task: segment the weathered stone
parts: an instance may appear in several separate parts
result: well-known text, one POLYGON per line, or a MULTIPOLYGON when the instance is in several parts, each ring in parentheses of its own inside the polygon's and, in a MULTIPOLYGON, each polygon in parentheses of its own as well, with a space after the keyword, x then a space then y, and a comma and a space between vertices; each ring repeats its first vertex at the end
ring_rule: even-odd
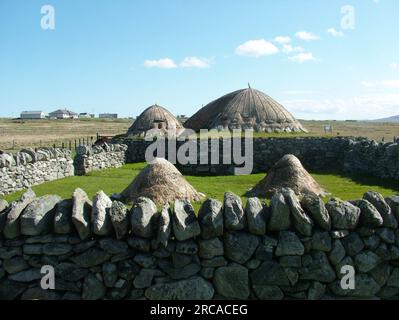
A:
POLYGON ((246 267, 251 270, 254 270, 258 268, 262 262, 261 260, 256 259, 252 259, 248 261, 245 264, 246 267))
POLYGON ((159 217, 157 232, 157 244, 161 244, 163 248, 164 247, 167 247, 169 239, 170 239, 171 231, 171 223, 170 214, 169 210, 170 210, 169 204, 165 204, 163 208, 159 217))
POLYGON ((342 243, 345 249, 346 253, 350 256, 354 256, 361 252, 362 251, 364 247, 364 243, 360 237, 357 233, 353 232, 348 236, 343 239, 342 238, 342 243))
POLYGON ((158 262, 159 267, 165 272, 173 279, 176 280, 185 279, 195 275, 201 270, 201 266, 195 263, 191 263, 180 268, 175 268, 171 262, 167 261, 162 261, 162 260, 158 262))
POLYGON ((380 243, 380 238, 378 236, 374 235, 371 236, 363 239, 365 246, 366 249, 374 250, 377 249, 380 243))
POLYGON ((319 251, 330 252, 332 248, 332 242, 329 233, 326 231, 322 232, 316 231, 313 236, 311 242, 311 244, 312 250, 319 251))
POLYGON ((21 300, 41 300, 45 301, 56 300, 60 300, 62 296, 63 295, 58 292, 56 292, 52 290, 45 290, 39 287, 32 287, 34 288, 29 288, 25 291, 21 297, 21 300))
POLYGON ((55 273, 56 277, 59 277, 64 280, 73 282, 78 281, 82 279, 87 275, 88 271, 89 270, 80 267, 73 263, 64 262, 55 266, 55 273))
POLYGON ((196 217, 194 209, 189 201, 185 200, 176 200, 174 204, 173 228, 174 234, 177 240, 182 241, 190 239, 200 235, 201 232, 199 224, 196 217))
POLYGON ((134 282, 134 287, 138 289, 142 289, 147 288, 151 286, 154 275, 154 271, 150 269, 142 269, 138 275, 138 276, 135 277, 134 282))
POLYGON ((62 243, 48 243, 43 246, 43 254, 53 256, 59 256, 64 255, 72 251, 72 247, 70 244, 62 243))
POLYGON ((0 300, 14 300, 18 298, 26 289, 27 288, 27 284, 20 282, 13 281, 6 278, 0 281, 0 300))
POLYGON ((133 260, 136 263, 140 266, 147 269, 151 269, 155 267, 156 260, 152 255, 148 254, 139 254, 135 256, 133 260))
POLYGON ((82 299, 85 300, 99 300, 105 296, 106 290, 106 289, 102 281, 97 278, 95 274, 91 273, 89 273, 86 277, 84 281, 83 286, 82 299))
POLYGON ((132 248, 142 252, 149 252, 151 249, 151 241, 148 239, 137 237, 132 236, 134 237, 128 237, 128 245, 132 248))
POLYGON ((299 256, 304 254, 304 247, 303 245, 297 236, 294 232, 286 231, 281 231, 279 237, 279 239, 275 254, 277 255, 275 256, 292 256, 297 255, 299 256))
POLYGON ((331 231, 330 234, 332 239, 342 239, 349 235, 350 234, 349 230, 333 230, 335 231, 331 231))
POLYGON ((379 256, 375 254, 371 251, 364 251, 355 256, 355 259, 354 259, 356 266, 360 272, 362 272, 366 273, 370 271, 376 267, 380 262, 381 261, 379 256))
POLYGON ((302 264, 301 261, 302 260, 300 256, 282 256, 279 260, 280 265, 285 268, 300 268, 302 264))
POLYGON ((290 208, 285 199, 282 193, 276 193, 271 199, 271 212, 270 219, 268 225, 268 229, 271 231, 277 231, 286 230, 290 228, 291 224, 290 212, 290 208))
POLYGON ((91 240, 89 241, 84 241, 75 245, 73 248, 73 251, 76 253, 80 253, 85 251, 92 247, 97 243, 96 240, 91 240))
POLYGON ((262 263, 260 267, 252 272, 250 276, 251 278, 252 285, 256 293, 257 290, 256 287, 272 286, 276 285, 277 286, 288 286, 290 283, 286 273, 283 267, 282 267, 277 263, 273 261, 267 261, 262 263))
POLYGON ((105 286, 109 288, 112 288, 116 282, 118 278, 118 269, 116 265, 117 264, 107 262, 102 265, 102 273, 105 286))
POLYGON ((242 204, 241 198, 231 192, 226 192, 224 195, 224 226, 227 230, 231 230, 236 231, 244 229, 246 224, 245 216, 242 204))
POLYGON ((325 253, 320 251, 316 251, 311 253, 312 261, 310 265, 301 269, 300 272, 300 279, 305 280, 311 280, 318 281, 324 283, 328 283, 333 281, 336 277, 335 272, 331 266, 325 253))
POLYGON ((29 268, 29 266, 27 262, 21 257, 13 257, 13 258, 5 260, 4 259, 3 266, 4 268, 7 273, 12 274, 20 272, 29 268))
POLYGON ((113 255, 122 254, 126 253, 128 250, 128 246, 125 242, 116 240, 111 238, 104 238, 99 241, 100 247, 105 251, 108 253, 113 255))
POLYGON ((378 284, 382 287, 386 285, 391 273, 391 266, 388 264, 390 263, 382 263, 380 264, 372 270, 369 273, 378 284))
POLYGON ((378 211, 381 215, 383 219, 383 225, 384 227, 396 229, 398 227, 398 223, 390 207, 386 202, 382 195, 376 192, 371 191, 364 193, 363 199, 368 200, 378 211))
POLYGON ((77 293, 71 292, 67 292, 62 296, 61 300, 73 301, 77 301, 81 300, 81 295, 77 293))
POLYGON ((213 278, 214 276, 215 269, 214 268, 204 267, 203 267, 200 272, 201 276, 206 279, 208 279, 208 280, 213 278))
POLYGON ((399 221, 399 195, 394 196, 385 198, 386 203, 390 206, 392 212, 396 218, 397 221, 399 221))
POLYGON ((284 294, 281 289, 277 286, 261 285, 253 285, 253 289, 257 297, 261 300, 281 300, 284 298, 284 294))
POLYGON ((123 260, 125 261, 121 261, 118 263, 118 267, 119 277, 128 281, 132 280, 139 272, 140 268, 134 261, 130 260, 123 260))
POLYGON ((72 198, 73 202, 72 213, 72 221, 79 235, 79 237, 83 240, 87 239, 91 233, 90 219, 92 208, 92 203, 85 192, 79 188, 74 191, 72 198))
POLYGON ((129 230, 129 221, 128 212, 126 206, 121 202, 117 201, 113 201, 112 205, 109 211, 109 215, 111 220, 111 223, 115 232, 117 239, 119 240, 126 236, 129 230))
POLYGON ((203 239, 209 239, 223 235, 224 224, 223 217, 223 206, 221 202, 217 200, 213 199, 207 199, 202 205, 200 209, 199 208, 198 218, 201 229, 201 235, 203 239))
POLYGON ((381 229, 377 229, 376 232, 381 239, 385 242, 389 244, 394 244, 396 239, 395 233, 392 229, 384 228, 379 228, 381 229))
POLYGON ((71 257, 72 261, 79 266, 84 268, 88 268, 101 264, 110 259, 111 255, 108 253, 102 250, 95 248, 91 248, 86 251, 76 256, 71 257))
POLYGON ((218 268, 215 272, 215 275, 213 280, 217 293, 227 298, 236 299, 247 299, 250 293, 249 290, 249 284, 248 269, 240 265, 236 264, 231 264, 227 266, 218 268))
POLYGON ((19 220, 21 214, 30 203, 36 198, 36 194, 29 188, 21 197, 19 201, 12 203, 8 212, 4 227, 3 233, 6 239, 14 239, 20 235, 20 218, 19 220))
POLYGON ((130 214, 131 219, 132 233, 138 236, 145 238, 151 238, 154 233, 154 217, 157 213, 157 208, 155 204, 151 199, 143 197, 139 197, 135 203, 131 211, 131 216, 130 214))
POLYGON ((223 243, 217 238, 212 238, 214 239, 204 240, 200 240, 199 243, 199 256, 202 258, 207 259, 211 259, 214 257, 218 256, 222 256, 224 253, 223 243))
POLYGON ((361 226, 373 228, 382 226, 383 224, 383 219, 381 215, 375 207, 367 200, 361 199, 363 200, 352 201, 351 203, 360 208, 361 210, 360 220, 359 222, 361 226))
POLYGON ((257 235, 264 235, 266 232, 266 224, 265 220, 263 207, 259 199, 257 198, 248 198, 245 210, 246 217, 248 225, 248 229, 250 233, 257 235))
POLYGON ((188 279, 175 282, 159 284, 153 286, 149 288, 145 291, 145 295, 148 299, 153 300, 209 300, 213 298, 214 292, 212 285, 201 277, 195 277, 188 279))
POLYGON ((6 200, 2 199, 0 199, 0 213, 1 213, 7 209, 9 204, 8 203, 6 200))
POLYGON ((115 300, 121 300, 125 298, 131 289, 131 282, 129 282, 123 279, 119 279, 115 284, 115 285, 112 289, 108 291, 107 296, 108 299, 115 300))
POLYGON ((225 252, 225 256, 229 259, 233 261, 238 263, 243 264, 251 258, 259 244, 259 239, 255 236, 247 233, 239 232, 230 232, 225 234, 224 238, 225 252))
POLYGON ((204 259, 201 261, 201 265, 204 267, 210 267, 214 268, 224 266, 228 265, 227 264, 227 260, 223 257, 219 256, 221 257, 217 257, 210 259, 204 259))
POLYGON ((339 239, 335 239, 337 240, 334 240, 332 245, 332 249, 328 256, 330 261, 333 265, 335 265, 342 261, 346 254, 345 248, 344 247, 339 239))
POLYGON ((304 211, 301 206, 299 201, 295 193, 292 189, 287 188, 283 188, 282 191, 287 204, 289 205, 293 224, 297 231, 303 235, 308 236, 312 236, 313 221, 309 217, 304 211))
POLYGON ((26 244, 23 246, 23 250, 24 254, 33 255, 41 255, 43 252, 43 245, 41 244, 26 244))
POLYGON ((331 217, 332 221, 332 225, 335 229, 342 230, 350 229, 355 229, 358 223, 360 216, 361 211, 360 208, 356 207, 349 202, 345 202, 339 199, 331 199, 326 205, 327 210, 331 217))
POLYGON ((192 255, 188 255, 177 253, 176 252, 172 254, 172 258, 173 266, 176 268, 181 268, 193 262, 193 257, 192 255))
POLYGON ((194 255, 198 253, 198 245, 195 241, 191 240, 189 240, 185 241, 177 242, 175 249, 176 252, 182 254, 190 255, 194 255))
POLYGON ((105 236, 110 234, 112 230, 111 222, 109 214, 110 209, 112 205, 112 201, 102 190, 96 193, 94 198, 91 219, 92 223, 93 233, 100 236, 105 236))
POLYGON ((57 204, 54 216, 54 232, 60 234, 68 234, 72 233, 72 213, 73 201, 70 199, 66 200, 63 200, 57 204))
POLYGON ((10 275, 8 278, 11 280, 19 282, 31 282, 35 280, 41 279, 43 275, 41 274, 40 269, 29 269, 10 275))
POLYGON ((362 298, 369 297, 373 297, 379 292, 381 288, 378 284, 373 278, 368 275, 364 274, 360 274, 355 277, 355 289, 352 291, 350 291, 350 295, 354 297, 358 297, 362 298))
POLYGON ((309 289, 307 298, 309 299, 307 300, 320 300, 324 295, 326 291, 326 285, 323 284, 319 282, 312 282, 312 284, 310 288, 309 289))
POLYGON ((382 299, 389 299, 396 298, 397 300, 397 296, 399 295, 399 288, 388 287, 384 287, 378 292, 377 296, 381 298, 382 299))
POLYGON ((388 280, 387 285, 387 286, 392 287, 399 288, 399 268, 394 268, 388 280))
POLYGON ((328 231, 331 229, 331 219, 322 199, 318 196, 313 194, 306 194, 301 200, 301 205, 317 225, 321 228, 328 231))

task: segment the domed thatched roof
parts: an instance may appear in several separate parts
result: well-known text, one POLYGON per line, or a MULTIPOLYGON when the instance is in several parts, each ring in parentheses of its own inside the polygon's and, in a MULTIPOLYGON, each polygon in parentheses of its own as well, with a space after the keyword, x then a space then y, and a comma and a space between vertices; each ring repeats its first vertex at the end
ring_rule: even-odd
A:
POLYGON ((278 161, 270 170, 264 179, 261 180, 249 193, 250 195, 263 197, 270 196, 284 188, 290 188, 298 195, 302 195, 311 193, 320 196, 324 196, 328 194, 314 179, 306 170, 298 158, 293 155, 286 155, 278 161))
POLYGON ((135 178, 131 184, 121 193, 122 198, 131 203, 140 197, 146 197, 151 199, 157 204, 164 204, 179 199, 199 201, 204 196, 195 190, 186 180, 173 164, 163 158, 156 158, 146 166, 135 178))
POLYGON ((183 127, 175 117, 174 115, 164 108, 157 105, 153 105, 148 108, 142 112, 140 116, 134 121, 133 125, 129 128, 128 133, 130 135, 135 135, 144 133, 151 129, 160 129, 164 131, 169 130, 181 130, 183 127))
POLYGON ((278 132, 297 132, 306 131, 298 121, 280 104, 262 92, 249 87, 249 88, 236 91, 228 94, 210 103, 201 109, 184 123, 184 127, 198 131, 201 129, 253 129, 257 131, 278 132))

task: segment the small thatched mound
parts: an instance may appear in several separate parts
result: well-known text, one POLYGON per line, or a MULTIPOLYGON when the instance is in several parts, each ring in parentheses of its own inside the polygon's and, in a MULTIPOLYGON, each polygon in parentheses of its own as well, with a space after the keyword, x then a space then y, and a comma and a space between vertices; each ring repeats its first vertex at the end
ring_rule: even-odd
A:
POLYGON ((150 163, 138 174, 130 185, 123 191, 121 195, 124 200, 131 203, 141 196, 149 198, 158 204, 165 204, 173 201, 179 199, 198 201, 204 196, 195 190, 186 180, 173 164, 162 158, 157 158, 150 163))
POLYGON ((276 163, 271 169, 265 178, 260 181, 249 193, 254 196, 265 197, 269 197, 284 188, 291 188, 297 195, 301 195, 311 193, 321 196, 327 195, 326 191, 321 188, 321 187, 306 170, 302 165, 299 159, 293 155, 286 155, 276 163))

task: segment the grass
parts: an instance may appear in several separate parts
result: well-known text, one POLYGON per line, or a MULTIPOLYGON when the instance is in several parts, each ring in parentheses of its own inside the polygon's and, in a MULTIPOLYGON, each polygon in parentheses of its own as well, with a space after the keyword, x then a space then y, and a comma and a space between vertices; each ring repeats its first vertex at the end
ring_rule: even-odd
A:
MULTIPOLYGON (((120 168, 114 168, 101 171, 96 171, 81 177, 74 176, 32 187, 38 196, 49 194, 55 194, 59 195, 63 198, 70 198, 75 188, 79 187, 85 190, 91 198, 97 191, 102 190, 107 194, 118 193, 128 186, 132 180, 146 165, 145 163, 139 163, 135 164, 128 164, 120 168)), ((326 200, 330 197, 336 197, 346 200, 357 199, 362 197, 364 193, 370 190, 374 190, 386 196, 394 195, 399 193, 399 181, 391 180, 383 180, 370 177, 349 176, 333 173, 312 173, 312 175, 320 185, 332 194, 326 200)), ((242 197, 244 204, 246 201, 245 193, 259 181, 264 177, 264 173, 245 176, 200 177, 198 176, 186 176, 186 179, 199 191, 210 197, 223 200, 224 191, 231 191, 242 197)), ((10 202, 19 199, 23 191, 20 191, 3 197, 10 202)), ((199 208, 200 203, 194 203, 195 210, 199 208)))

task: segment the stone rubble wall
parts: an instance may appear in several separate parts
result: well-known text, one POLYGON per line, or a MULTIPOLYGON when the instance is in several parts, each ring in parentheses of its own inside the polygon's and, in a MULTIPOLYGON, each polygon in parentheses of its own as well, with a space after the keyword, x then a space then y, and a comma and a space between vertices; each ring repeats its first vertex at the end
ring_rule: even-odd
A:
POLYGON ((74 161, 75 171, 75 175, 81 176, 93 171, 100 170, 108 168, 119 168, 125 164, 125 153, 127 149, 127 146, 122 144, 110 144, 104 143, 97 146, 81 146, 77 148, 77 155, 74 161))
POLYGON ((32 149, 24 149, 15 154, 4 153, 0 152, 0 197, 7 194, 49 181, 55 180, 74 175, 74 169, 70 151, 65 149, 45 148, 41 148, 36 151, 32 149))
POLYGON ((239 197, 227 191, 223 202, 207 199, 196 214, 190 202, 176 199, 171 209, 167 205, 160 211, 150 199, 140 197, 130 210, 124 204, 112 200, 100 190, 91 201, 83 190, 77 189, 70 200, 61 200, 59 196, 50 195, 39 198, 29 189, 20 200, 9 205, 0 199, 0 299, 36 299, 95 300, 148 299, 152 300, 217 299, 399 299, 399 197, 384 198, 376 192, 367 192, 362 199, 349 202, 332 199, 325 205, 319 197, 308 195, 298 200, 291 189, 284 189, 272 198, 270 206, 263 204, 256 198, 251 198, 244 207, 239 197), (45 290, 40 287, 42 265, 55 267, 55 290, 45 290), (342 266, 353 266, 355 270, 355 289, 345 290, 340 285, 342 266))
MULTIPOLYGON (((363 138, 336 137, 332 138, 308 137, 298 137, 294 138, 254 138, 253 143, 254 156, 253 173, 267 172, 272 166, 286 154, 292 154, 299 158, 305 168, 311 171, 337 171, 355 174, 366 174, 381 178, 399 179, 399 145, 395 143, 379 143, 363 138)), ((222 140, 219 141, 219 149, 212 149, 210 141, 208 145, 208 163, 210 163, 210 153, 219 150, 219 161, 220 165, 200 164, 199 158, 202 154, 197 143, 197 164, 177 165, 178 169, 184 174, 203 175, 220 175, 233 174, 235 165, 223 164, 223 147, 222 140)), ((145 162, 145 150, 152 142, 141 140, 135 140, 127 138, 120 138, 116 140, 129 146, 126 152, 126 163, 145 162)), ((185 142, 177 141, 177 149, 185 142)), ((244 151, 244 138, 241 143, 244 151)))

